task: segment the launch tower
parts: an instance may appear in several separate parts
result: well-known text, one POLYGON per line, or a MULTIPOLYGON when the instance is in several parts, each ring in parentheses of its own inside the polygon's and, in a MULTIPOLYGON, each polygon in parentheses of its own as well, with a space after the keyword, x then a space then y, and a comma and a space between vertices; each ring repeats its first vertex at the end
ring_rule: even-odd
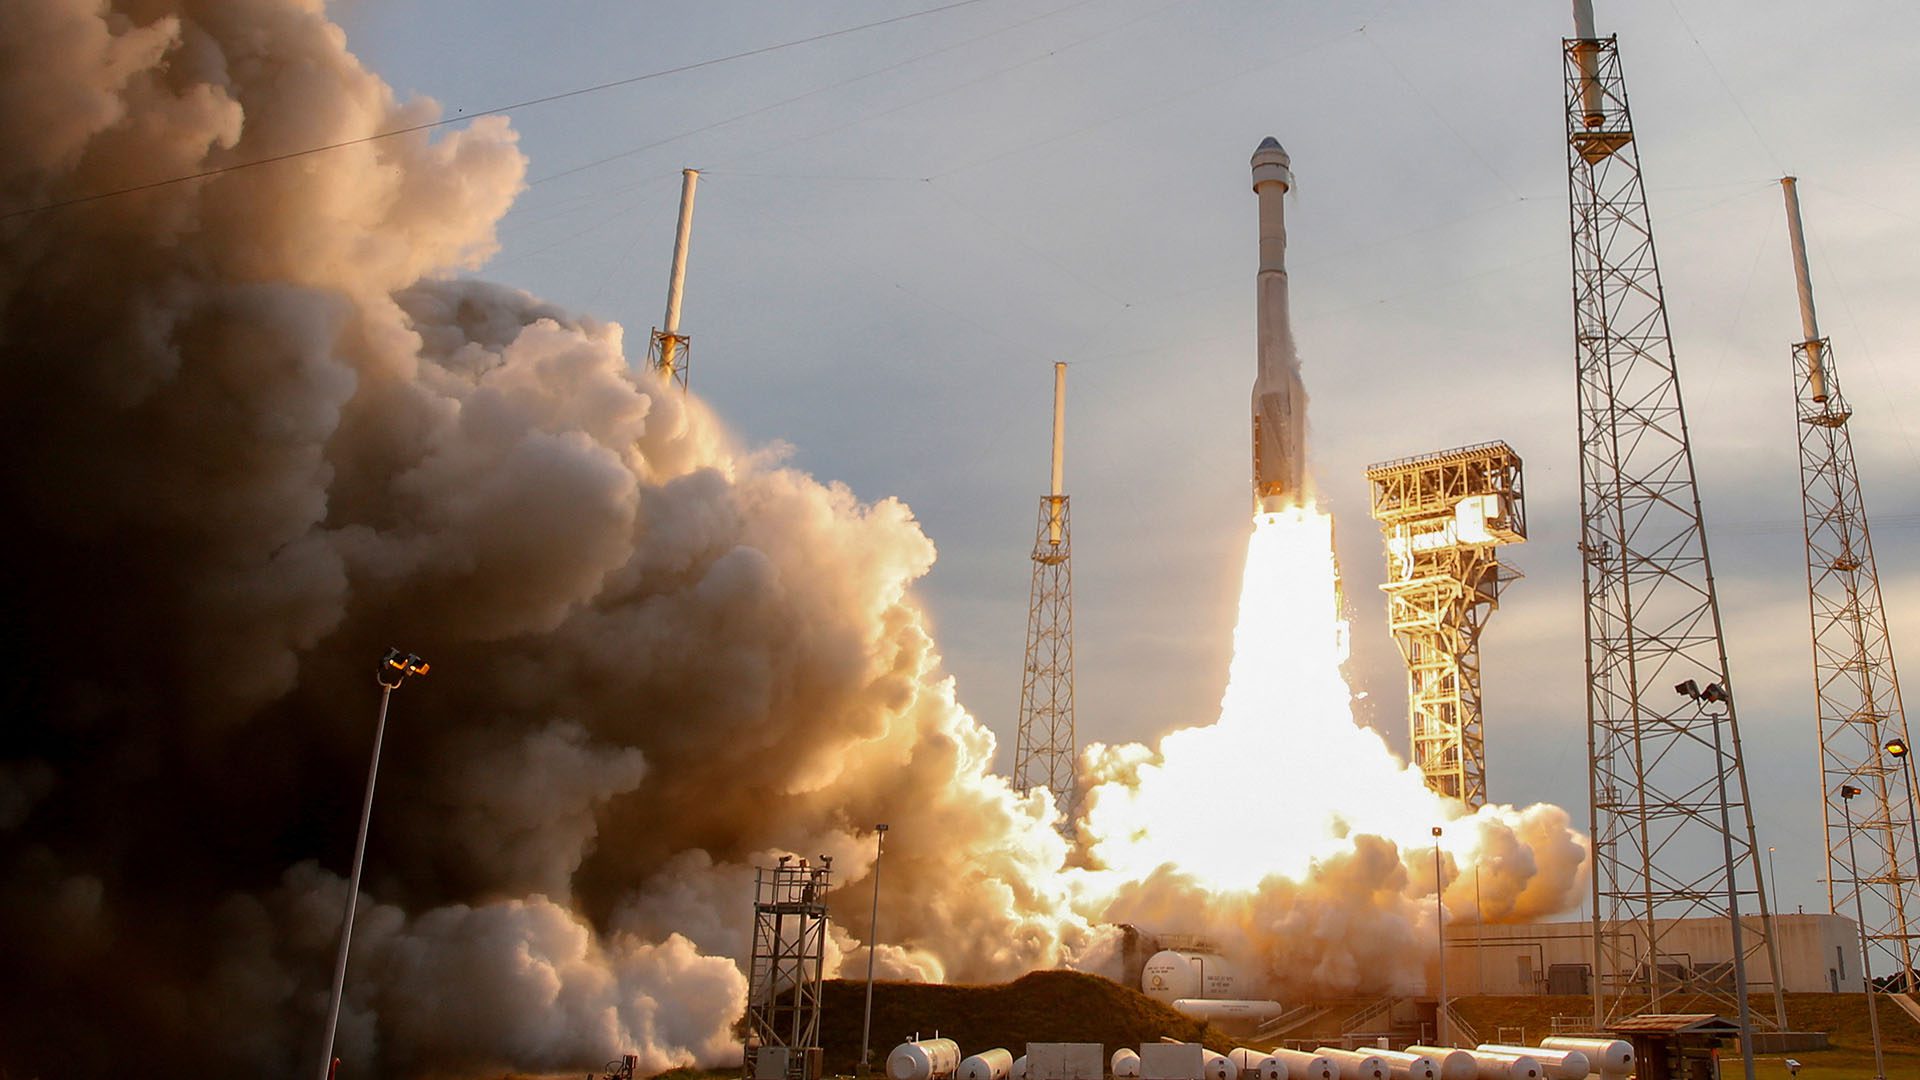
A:
POLYGON ((1486 800, 1478 641, 1488 615, 1497 608, 1502 586, 1520 575, 1498 561, 1497 546, 1525 540, 1521 458, 1505 443, 1497 441, 1379 464, 1368 468, 1373 517, 1381 523, 1388 556, 1387 592, 1389 626, 1407 665, 1411 755, 1430 789, 1478 809, 1486 800))
POLYGON ((1823 804, 1830 911, 1847 916, 1862 913, 1872 973, 1904 972, 1907 990, 1914 990, 1912 918, 1916 912, 1915 875, 1907 728, 1848 426, 1851 411, 1841 393, 1829 342, 1818 329, 1794 177, 1782 181, 1804 335, 1793 351, 1823 804), (1855 784, 1867 797, 1862 808, 1847 812, 1841 790, 1855 784))
POLYGON ((1748 989, 1772 994, 1772 1023, 1785 1028, 1785 1014, 1720 619, 1642 175, 1616 38, 1596 35, 1590 0, 1575 0, 1576 33, 1563 41, 1576 355, 1590 775, 1596 1026, 1639 1012, 1737 1012, 1744 1033, 1751 1030, 1748 989), (1728 919, 1734 948, 1731 965, 1700 964, 1672 934, 1686 916, 1728 919))
POLYGON ((679 328, 686 265, 695 195, 699 170, 683 169, 683 181, 675 243, 670 271, 666 309, 662 326, 653 329, 649 346, 649 367, 658 373, 665 382, 678 384, 684 392, 688 382, 687 366, 690 340, 679 328))
POLYGON ((821 1041, 821 999, 828 920, 825 898, 831 884, 831 858, 823 855, 819 867, 783 855, 776 867, 756 869, 755 914, 749 980, 744 1063, 748 1080, 818 1080, 823 1075, 821 1041))
POLYGON ((1038 786, 1051 790, 1063 823, 1072 821, 1074 811, 1076 747, 1074 711, 1073 652, 1069 501, 1063 491, 1065 363, 1054 364, 1054 407, 1050 494, 1042 497, 1033 549, 1029 620, 1018 724, 1014 776, 1016 789, 1025 791, 1038 786))

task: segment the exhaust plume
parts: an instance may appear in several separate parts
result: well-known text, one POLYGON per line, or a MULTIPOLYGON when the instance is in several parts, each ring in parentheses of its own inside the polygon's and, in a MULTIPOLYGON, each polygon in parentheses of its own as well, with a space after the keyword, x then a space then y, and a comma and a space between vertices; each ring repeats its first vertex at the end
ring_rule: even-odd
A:
MULTIPOLYGON (((402 100, 355 60, 318 0, 14 0, 0 10, 0 240, 0 412, 15 458, 0 480, 20 562, 4 683, 10 726, 0 750, 0 948, 13 974, 0 994, 0 1066, 26 1074, 107 1075, 135 1045, 152 1075, 290 1074, 314 1063, 375 707, 371 662, 391 643, 430 658, 434 671, 395 694, 338 1045, 348 1076, 484 1075, 489 1069, 578 1070, 635 1051, 647 1070, 737 1062, 750 868, 785 853, 833 855, 843 888, 865 891, 875 821, 889 821, 882 975, 979 981, 1111 955, 1113 919, 1199 920, 1285 986, 1372 989, 1408 976, 1367 951, 1403 942, 1419 963, 1424 878, 1401 821, 1314 810, 1314 834, 1256 876, 1119 836, 1161 803, 1160 778, 1192 775, 1185 755, 1256 747, 1199 729, 1089 759, 1095 787, 1072 854, 1045 793, 1021 796, 989 771, 995 740, 957 702, 911 588, 935 554, 904 504, 861 500, 736 440, 701 402, 631 371, 621 328, 461 274, 483 265, 526 168, 505 120, 354 142, 436 117, 432 101, 402 100), (42 213, 16 211, 198 172, 206 177, 42 213), (215 170, 335 142, 353 145, 258 168, 215 170)), ((1491 809, 1447 845, 1453 860, 1480 858, 1488 912, 1522 918, 1568 899, 1565 817, 1491 809)), ((1377 798, 1417 800, 1358 731, 1337 733, 1377 798)), ((838 903, 830 963, 865 964, 865 904, 838 903)), ((1312 673, 1316 731, 1343 719, 1323 672, 1312 673)))

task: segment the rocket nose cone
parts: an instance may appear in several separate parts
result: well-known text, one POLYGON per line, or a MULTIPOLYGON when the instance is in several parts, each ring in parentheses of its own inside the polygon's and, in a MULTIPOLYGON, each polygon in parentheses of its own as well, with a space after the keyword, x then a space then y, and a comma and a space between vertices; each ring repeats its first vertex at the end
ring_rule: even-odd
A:
POLYGON ((1290 157, 1283 147, 1274 136, 1267 136, 1257 147, 1254 155, 1256 159, 1264 157, 1277 157, 1279 164, 1290 166, 1290 157))

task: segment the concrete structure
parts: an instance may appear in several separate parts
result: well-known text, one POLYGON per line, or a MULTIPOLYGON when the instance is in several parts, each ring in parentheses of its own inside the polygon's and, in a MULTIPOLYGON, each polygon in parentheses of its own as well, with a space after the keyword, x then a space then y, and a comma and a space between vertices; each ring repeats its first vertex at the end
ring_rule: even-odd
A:
MULTIPOLYGON (((1103 1044, 1089 1043, 1032 1042, 1027 1045, 1025 1080, 1104 1080, 1103 1044)), ((1137 1054, 1133 1060, 1137 1067, 1137 1054)))
MULTIPOLYGON (((1447 928, 1447 985, 1454 996, 1547 994, 1590 995, 1593 991, 1593 936, 1591 923, 1571 921, 1482 926, 1454 923, 1447 928)), ((1775 937, 1785 992, 1863 992, 1857 931, 1854 921, 1832 914, 1775 915, 1775 937)), ((1656 932, 1662 951, 1660 962, 1664 985, 1678 990, 1686 981, 1722 989, 1731 984, 1732 939, 1726 919, 1716 918, 1661 920, 1656 932)), ((1644 953, 1644 937, 1635 938, 1636 955, 1644 953)))

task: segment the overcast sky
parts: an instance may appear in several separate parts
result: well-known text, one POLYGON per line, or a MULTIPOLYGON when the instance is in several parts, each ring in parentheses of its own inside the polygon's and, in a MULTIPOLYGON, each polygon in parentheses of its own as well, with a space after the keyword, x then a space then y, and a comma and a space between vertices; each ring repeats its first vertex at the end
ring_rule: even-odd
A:
MULTIPOLYGON (((1052 362, 1070 362, 1067 474, 1074 528, 1078 726, 1082 740, 1135 740, 1213 717, 1223 685, 1248 514, 1248 393, 1253 367, 1255 213, 1246 160, 1268 133, 1291 151, 1299 186, 1288 207, 1294 315, 1310 395, 1311 471, 1335 514, 1356 644, 1352 673, 1368 719, 1405 752, 1404 673, 1384 625, 1382 545, 1366 510, 1367 463, 1499 437, 1525 458, 1531 542, 1508 553, 1528 578, 1512 589, 1484 639, 1490 790, 1499 801, 1558 801, 1585 823, 1585 749, 1566 181, 1559 40, 1571 24, 1564 1, 980 0, 938 13, 514 113, 532 183, 502 227, 502 251, 481 274, 625 324, 632 355, 660 319, 681 167, 703 167, 682 327, 693 336, 692 382, 751 443, 790 443, 793 462, 870 500, 895 495, 910 503, 941 554, 921 590, 964 703, 1002 737, 1002 767, 1012 758, 1035 511, 1046 482, 1052 362)), ((1826 907, 1789 345, 1799 334, 1777 177, 1799 174, 1817 297, 1846 395, 1898 656, 1920 647, 1920 377, 1916 377, 1920 162, 1920 7, 1859 2, 1599 1, 1599 28, 1621 39, 1725 616, 1761 847, 1778 846, 1782 909, 1826 907)), ((338 7, 354 49, 397 88, 469 112, 939 7, 937 2, 414 0, 338 7)), ((1286 774, 1302 764, 1247 762, 1246 783, 1286 774)))

